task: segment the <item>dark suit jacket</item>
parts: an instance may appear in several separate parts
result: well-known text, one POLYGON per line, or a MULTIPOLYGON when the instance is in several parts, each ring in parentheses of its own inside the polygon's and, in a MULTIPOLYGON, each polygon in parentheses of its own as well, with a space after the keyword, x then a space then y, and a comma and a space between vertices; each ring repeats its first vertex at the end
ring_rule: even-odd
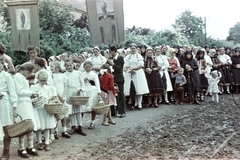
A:
POLYGON ((123 70, 124 60, 122 56, 118 55, 117 60, 114 59, 113 61, 114 63, 113 67, 114 71, 113 73, 114 77, 114 82, 124 82, 123 70))

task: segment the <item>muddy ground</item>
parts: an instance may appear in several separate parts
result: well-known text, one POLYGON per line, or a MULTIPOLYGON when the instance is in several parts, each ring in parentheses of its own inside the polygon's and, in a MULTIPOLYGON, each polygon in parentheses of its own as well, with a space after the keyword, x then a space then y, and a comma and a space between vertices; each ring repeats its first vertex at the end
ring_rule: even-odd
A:
MULTIPOLYGON (((183 105, 168 105, 162 104, 157 108, 147 108, 140 111, 128 111, 126 118, 114 118, 118 125, 102 126, 102 116, 98 116, 96 123, 96 128, 92 130, 87 129, 90 122, 90 115, 84 115, 84 130, 88 135, 85 137, 75 134, 69 139, 63 138, 56 140, 50 145, 52 150, 48 152, 44 151, 39 151, 40 156, 31 158, 35 160, 86 160, 90 159, 107 160, 140 160, 148 159, 152 160, 173 159, 240 159, 240 129, 239 127, 240 95, 234 95, 234 99, 239 105, 237 106, 233 100, 232 94, 220 96, 220 103, 210 103, 210 97, 206 97, 204 102, 201 102, 201 105, 191 105, 186 103, 183 105)), ((11 153, 11 159, 15 160, 22 159, 17 156, 17 139, 14 139, 12 144, 11 153)), ((0 148, 2 150, 2 142, 0 148)))

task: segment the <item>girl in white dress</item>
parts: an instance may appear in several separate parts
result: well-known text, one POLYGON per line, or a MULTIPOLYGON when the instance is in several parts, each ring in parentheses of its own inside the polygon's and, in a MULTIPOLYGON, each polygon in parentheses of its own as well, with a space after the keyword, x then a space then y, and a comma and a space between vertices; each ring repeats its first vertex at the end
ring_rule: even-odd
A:
MULTIPOLYGON (((56 88, 59 101, 66 105, 66 99, 67 87, 67 83, 68 79, 66 75, 61 73, 60 70, 61 70, 60 66, 60 62, 56 61, 50 64, 50 68, 53 74, 52 73, 52 77, 55 87, 56 88)), ((61 118, 62 130, 62 137, 69 138, 71 138, 71 136, 67 131, 66 123, 66 119, 68 117, 66 117, 62 119, 61 118)), ((57 130, 58 124, 55 129, 56 132, 55 135, 58 136, 58 134, 57 130)))
POLYGON ((4 71, 4 63, 3 59, 0 59, 0 107, 0 120, 2 124, 4 133, 3 145, 4 145, 2 157, 1 155, 0 159, 6 159, 6 160, 10 158, 9 151, 10 147, 11 139, 8 135, 6 128, 9 125, 13 124, 13 115, 16 116, 17 114, 17 95, 16 95, 14 83, 12 77, 8 72, 4 71))
POLYGON ((136 44, 131 44, 130 49, 131 47, 131 53, 124 58, 125 63, 124 66, 125 75, 124 92, 125 96, 131 95, 130 94, 130 85, 132 80, 134 85, 136 93, 135 98, 135 107, 137 107, 140 111, 142 107, 142 95, 145 94, 149 93, 149 91, 147 81, 145 75, 145 74, 142 68, 144 65, 143 57, 138 53, 136 47, 137 47, 136 44))
POLYGON ((86 105, 82 111, 83 112, 91 112, 92 114, 91 116, 92 120, 88 129, 92 129, 95 128, 95 121, 96 115, 94 111, 92 111, 92 107, 96 104, 97 104, 99 99, 100 99, 100 94, 101 92, 99 79, 97 74, 93 71, 92 72, 92 67, 93 67, 91 62, 90 61, 86 61, 84 64, 84 67, 85 71, 82 75, 83 79, 84 79, 86 95, 89 96, 88 104, 86 105))
MULTIPOLYGON (((42 106, 37 108, 37 111, 40 119, 41 129, 37 130, 38 149, 41 150, 46 149, 44 150, 48 151, 50 150, 49 141, 50 136, 50 132, 49 130, 54 128, 56 125, 55 118, 53 114, 49 114, 44 107, 44 103, 42 106), (44 130, 45 143, 45 147, 43 147, 42 140, 42 130, 44 130)), ((52 91, 54 91, 51 87, 47 85, 46 84, 48 80, 48 76, 47 71, 42 70, 38 72, 38 76, 36 78, 38 79, 38 83, 34 85, 31 86, 31 90, 39 94, 47 99, 47 101, 51 100, 56 99, 57 95, 57 93, 52 91)))
POLYGON ((222 76, 220 72, 216 70, 215 70, 211 72, 210 76, 207 76, 209 84, 208 90, 209 94, 210 92, 212 96, 212 101, 215 102, 219 102, 218 92, 219 92, 218 84, 220 80, 220 79, 222 76))
MULTIPOLYGON (((23 119, 32 119, 34 126, 34 130, 37 131, 40 127, 40 123, 39 118, 37 112, 37 110, 33 107, 31 98, 36 98, 37 94, 36 92, 30 90, 28 81, 27 81, 26 77, 29 77, 32 73, 34 69, 33 63, 29 62, 26 63, 22 64, 19 68, 18 72, 15 74, 14 79, 15 86, 16 90, 16 93, 18 97, 18 104, 17 102, 19 116, 20 115, 23 119)), ((39 156, 35 148, 34 147, 33 137, 34 135, 32 131, 31 133, 27 134, 28 147, 29 148, 25 149, 25 143, 24 145, 25 137, 26 136, 19 137, 19 146, 18 155, 21 157, 25 158, 29 158, 29 155, 35 156, 39 156)))
MULTIPOLYGON (((42 70, 46 72, 48 75, 47 83, 46 84, 51 87, 52 91, 52 92, 56 92, 56 89, 52 79, 52 73, 46 69, 45 64, 44 66, 44 62, 42 58, 36 58, 34 61, 34 69, 36 73, 35 74, 34 84, 36 84, 38 81, 38 79, 37 79, 39 71, 43 71, 42 70)), ((54 134, 54 129, 53 127, 50 131, 50 143, 54 140, 55 140, 54 136, 53 132, 54 134)), ((57 125, 57 122, 56 123, 57 125)))
MULTIPOLYGON (((67 84, 67 98, 66 100, 67 104, 72 104, 69 97, 76 96, 80 93, 80 91, 85 91, 85 86, 81 73, 78 71, 74 70, 74 64, 72 60, 70 59, 66 59, 65 62, 65 66, 66 70, 65 75, 66 75, 68 79, 67 84)), ((81 135, 86 136, 86 133, 83 132, 82 125, 82 116, 80 112, 80 108, 83 106, 74 106, 72 105, 72 108, 68 109, 71 111, 69 114, 70 119, 72 127, 70 132, 68 133, 72 134, 76 132, 81 135)))

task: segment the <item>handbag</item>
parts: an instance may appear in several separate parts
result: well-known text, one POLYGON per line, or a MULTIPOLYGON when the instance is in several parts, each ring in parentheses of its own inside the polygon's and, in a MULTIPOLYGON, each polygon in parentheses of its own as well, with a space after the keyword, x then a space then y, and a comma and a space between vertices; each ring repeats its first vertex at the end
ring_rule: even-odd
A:
POLYGON ((114 84, 114 89, 115 89, 118 94, 119 92, 119 88, 117 84, 115 82, 114 84))
POLYGON ((28 119, 22 120, 22 117, 19 115, 15 116, 17 117, 14 116, 14 124, 12 124, 6 127, 7 132, 9 136, 10 137, 12 138, 19 137, 23 136, 33 131, 34 129, 34 125, 32 119, 28 119), (20 117, 21 121, 20 122, 16 122, 16 118, 19 117, 20 117))

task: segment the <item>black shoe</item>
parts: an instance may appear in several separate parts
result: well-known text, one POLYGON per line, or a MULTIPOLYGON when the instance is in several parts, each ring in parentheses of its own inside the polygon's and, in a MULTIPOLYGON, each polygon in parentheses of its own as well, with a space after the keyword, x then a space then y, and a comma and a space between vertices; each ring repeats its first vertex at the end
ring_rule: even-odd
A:
POLYGON ((158 104, 154 104, 154 107, 157 108, 158 108, 158 104))
POLYGON ((18 155, 23 158, 30 158, 30 157, 26 151, 27 150, 18 150, 18 155))
POLYGON ((91 123, 89 127, 87 128, 90 129, 94 129, 95 128, 95 124, 91 123))
POLYGON ((0 160, 9 160, 10 156, 10 154, 3 154, 0 158, 0 160))
POLYGON ((126 114, 124 113, 123 112, 120 116, 120 118, 122 118, 126 117, 126 114))
MULTIPOLYGON (((87 136, 87 134, 83 132, 82 127, 83 126, 79 126, 76 132, 77 133, 83 136, 87 136)), ((94 127, 96 126, 94 125, 93 123, 94 127)), ((91 122, 91 124, 92 124, 92 123, 91 122)), ((91 126, 91 125, 90 124, 90 126, 91 126)))
POLYGON ((34 156, 39 156, 39 155, 35 148, 29 148, 31 149, 27 148, 26 150, 29 155, 34 156))
POLYGON ((164 102, 169 105, 172 104, 168 101, 164 102))
POLYGON ((55 139, 59 139, 60 137, 59 138, 58 132, 54 132, 54 137, 55 139))
POLYGON ((71 136, 68 132, 64 131, 66 132, 62 132, 62 137, 69 138, 71 138, 71 136))
POLYGON ((148 108, 152 107, 152 104, 148 104, 147 103, 146 108, 148 108))
POLYGON ((67 133, 72 134, 74 134, 76 131, 76 127, 74 126, 72 126, 70 131, 67 133))
POLYGON ((195 104, 200 105, 200 102, 198 101, 194 101, 195 104))

